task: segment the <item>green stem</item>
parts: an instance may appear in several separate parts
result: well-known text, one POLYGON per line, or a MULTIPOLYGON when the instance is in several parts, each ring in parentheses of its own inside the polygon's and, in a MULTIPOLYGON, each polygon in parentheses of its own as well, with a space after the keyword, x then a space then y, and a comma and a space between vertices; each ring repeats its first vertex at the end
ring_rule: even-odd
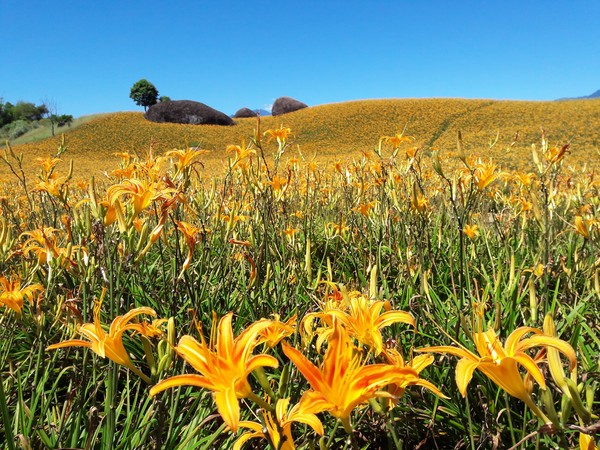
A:
POLYGON ((390 433, 392 439, 394 443, 395 448, 398 449, 402 449, 403 447, 403 443, 399 440, 394 426, 395 416, 392 408, 389 412, 390 418, 390 419, 386 424, 390 433))
POLYGON ((467 414, 468 426, 468 431, 471 448, 473 450, 475 450, 474 435, 472 424, 470 406, 468 395, 465 397, 466 403, 467 414))
POLYGON ((253 392, 251 392, 248 396, 247 398, 255 403, 260 406, 263 410, 275 413, 275 409, 273 405, 260 398, 260 397, 253 392))
POLYGON ((511 442, 514 447, 516 444, 516 439, 514 434, 514 430, 511 416, 511 412, 507 396, 505 395, 504 397, 506 410, 507 414, 508 422, 511 438, 511 442))
POLYGON ((152 382, 151 378, 144 374, 141 370, 134 366, 128 366, 129 369, 138 376, 145 382, 150 385, 152 382))
POLYGON ((112 450, 116 423, 114 402, 116 393, 117 375, 118 368, 117 364, 111 361, 110 364, 110 371, 106 381, 105 415, 102 439, 103 443, 102 448, 106 450, 112 450))
POLYGON ((336 421, 334 426, 331 432, 327 441, 326 448, 331 448, 331 445, 336 432, 339 425, 340 421, 336 421))
POLYGON ((4 389, 4 384, 3 380, 0 380, 0 407, 2 419, 4 426, 5 440, 8 450, 15 450, 14 437, 12 432, 11 423, 6 400, 4 389))

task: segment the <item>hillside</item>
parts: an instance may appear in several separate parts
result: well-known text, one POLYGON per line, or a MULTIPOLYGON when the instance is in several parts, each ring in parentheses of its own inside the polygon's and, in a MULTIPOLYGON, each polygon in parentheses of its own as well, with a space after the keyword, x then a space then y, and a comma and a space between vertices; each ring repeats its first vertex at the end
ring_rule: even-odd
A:
MULTIPOLYGON (((503 166, 531 170, 531 144, 540 144, 540 130, 543 126, 550 145, 571 144, 571 152, 566 161, 567 166, 586 162, 600 168, 600 100, 585 100, 554 102, 503 101, 450 99, 388 99, 356 101, 310 107, 284 116, 261 118, 261 131, 282 126, 291 127, 294 134, 294 148, 298 146, 304 158, 331 161, 353 158, 376 147, 381 136, 398 134, 403 131, 414 138, 416 145, 422 145, 426 150, 435 149, 451 150, 455 147, 457 130, 461 130, 467 151, 483 156, 491 156, 503 166), (520 136, 516 144, 509 148, 517 130, 520 136), (490 151, 489 145, 498 135, 498 141, 490 151)), ((165 124, 152 123, 144 119, 143 114, 127 112, 102 115, 65 133, 68 151, 62 159, 74 159, 75 176, 86 177, 114 169, 119 160, 113 155, 121 151, 146 155, 151 148, 155 155, 174 148, 198 146, 209 151, 205 159, 206 168, 211 174, 222 169, 227 158, 225 151, 228 144, 239 144, 252 136, 257 125, 256 119, 238 119, 236 126, 229 127, 165 124)), ((26 166, 30 167, 37 157, 45 157, 55 153, 61 139, 57 137, 33 143, 13 146, 15 153, 23 153, 26 166)), ((266 151, 272 151, 274 144, 270 143, 266 151)), ((8 170, 3 166, 0 173, 6 174, 8 170)))

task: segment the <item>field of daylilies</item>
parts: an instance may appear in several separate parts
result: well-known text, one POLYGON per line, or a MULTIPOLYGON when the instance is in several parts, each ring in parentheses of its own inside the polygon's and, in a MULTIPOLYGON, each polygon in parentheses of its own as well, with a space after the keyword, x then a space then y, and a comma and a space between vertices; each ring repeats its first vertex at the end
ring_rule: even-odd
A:
POLYGON ((202 162, 207 153, 194 146, 175 149, 154 148, 143 157, 120 151, 120 164, 107 178, 74 179, 68 140, 38 162, 34 173, 24 169, 19 148, 6 147, 1 161, 8 176, 0 186, 0 440, 6 449, 386 449, 526 449, 566 448, 595 449, 600 430, 598 396, 600 338, 600 179, 569 162, 573 149, 565 142, 553 142, 541 131, 529 148, 527 169, 516 171, 488 158, 491 147, 502 144, 508 153, 514 141, 468 148, 459 132, 450 145, 421 147, 411 136, 401 134, 378 137, 357 158, 321 165, 293 149, 302 136, 282 125, 261 131, 260 120, 241 143, 227 146, 224 173, 212 174, 202 162))
MULTIPOLYGON (((373 149, 381 136, 401 132, 414 138, 413 145, 429 149, 445 150, 455 147, 457 129, 461 130, 466 147, 477 150, 482 157, 491 158, 508 170, 531 171, 531 144, 540 140, 540 125, 546 130, 547 139, 552 142, 571 145, 566 166, 600 170, 600 99, 557 102, 510 101, 460 99, 382 99, 355 101, 313 106, 284 115, 283 122, 295 132, 290 152, 298 156, 297 145, 306 159, 322 162, 333 162, 360 158, 363 151, 373 149)), ((209 152, 203 156, 202 163, 210 173, 222 172, 225 148, 231 144, 237 144, 251 136, 256 126, 255 118, 236 119, 236 126, 204 126, 149 122, 141 112, 120 112, 100 115, 66 132, 70 159, 74 160, 74 177, 88 179, 91 173, 98 178, 115 167, 114 153, 146 154, 151 148, 156 153, 175 148, 198 147, 209 152)), ((54 138, 19 145, 19 151, 24 154, 24 167, 29 174, 37 170, 37 156, 54 154, 61 141, 61 135, 54 138)), ((265 116, 261 118, 263 130, 282 127, 282 117, 265 116)), ((0 165, 0 181, 11 174, 0 165)))

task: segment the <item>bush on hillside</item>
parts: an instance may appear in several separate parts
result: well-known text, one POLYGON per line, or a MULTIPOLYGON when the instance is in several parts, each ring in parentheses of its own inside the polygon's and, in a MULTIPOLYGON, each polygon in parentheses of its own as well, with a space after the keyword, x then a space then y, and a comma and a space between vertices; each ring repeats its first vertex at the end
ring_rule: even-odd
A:
POLYGON ((0 134, 3 139, 13 140, 23 135, 36 127, 34 123, 21 119, 9 123, 0 130, 0 134))

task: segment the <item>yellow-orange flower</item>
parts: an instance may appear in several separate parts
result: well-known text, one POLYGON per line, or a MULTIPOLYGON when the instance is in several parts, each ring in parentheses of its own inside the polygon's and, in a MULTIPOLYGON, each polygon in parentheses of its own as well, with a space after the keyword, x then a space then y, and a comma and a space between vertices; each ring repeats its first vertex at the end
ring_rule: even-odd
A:
POLYGON ((383 338, 381 333, 381 329, 398 322, 408 324, 414 327, 415 323, 414 318, 408 312, 392 310, 389 301, 371 301, 364 295, 356 293, 350 297, 347 311, 343 311, 338 309, 333 309, 326 313, 338 319, 343 324, 350 335, 354 337, 361 343, 370 347, 375 355, 379 355, 383 349, 383 338), (383 308, 385 312, 381 314, 383 308))
POLYGON ((259 343, 264 342, 271 348, 273 348, 283 339, 291 335, 295 332, 296 328, 297 315, 292 316, 288 321, 282 322, 279 314, 275 313, 273 316, 273 320, 269 326, 260 331, 259 336, 259 343))
POLYGON ((201 230, 197 227, 184 221, 180 221, 174 220, 178 231, 182 233, 186 244, 188 248, 188 252, 185 260, 182 267, 179 277, 182 277, 184 272, 189 268, 193 255, 194 250, 196 245, 199 240, 198 236, 201 234, 201 230))
POLYGON ((574 220, 574 222, 573 226, 576 232, 587 239, 589 239, 590 236, 589 229, 587 222, 580 216, 576 216, 574 220))
POLYGON ((174 164, 176 169, 176 173, 179 174, 189 167, 193 164, 195 159, 201 155, 208 153, 208 150, 200 150, 196 148, 188 147, 185 149, 177 149, 171 150, 166 152, 165 156, 171 158, 176 161, 174 164))
POLYGON ((484 189, 494 181, 499 176, 496 172, 496 166, 493 162, 483 163, 480 162, 475 168, 474 175, 478 190, 482 191, 484 189))
POLYGON ((23 232, 21 236, 26 236, 30 237, 23 243, 22 249, 24 254, 34 253, 37 257, 39 264, 44 264, 50 260, 59 256, 60 250, 57 245, 57 239, 54 233, 59 230, 49 227, 45 227, 35 230, 23 232))
POLYGON ((133 204, 134 212, 134 216, 137 216, 140 212, 148 207, 154 200, 165 199, 167 194, 175 191, 171 188, 166 188, 160 189, 156 183, 133 178, 125 180, 117 185, 110 186, 107 191, 108 203, 113 207, 121 197, 125 196, 129 198, 129 203, 133 204))
POLYGON ((591 436, 580 432, 579 435, 579 446, 580 450, 598 450, 594 437, 591 436))
POLYGON ((542 389, 546 388, 544 376, 539 366, 542 361, 538 359, 535 360, 525 352, 533 347, 546 347, 555 348, 567 356, 573 368, 576 364, 576 356, 574 350, 568 343, 557 338, 545 335, 541 330, 529 327, 519 327, 508 336, 504 347, 492 327, 485 332, 479 331, 474 333, 473 337, 478 355, 462 347, 438 346, 423 348, 416 351, 425 352, 448 353, 461 358, 456 367, 456 383, 461 394, 465 396, 467 387, 472 378, 474 370, 479 370, 510 395, 524 401, 538 417, 548 423, 548 419, 532 400, 529 389, 520 372, 519 366, 523 367, 528 374, 539 384, 542 389), (530 333, 534 335, 528 338, 523 337, 530 333))
POLYGON ((17 277, 13 277, 9 280, 4 276, 0 276, 0 305, 3 305, 11 309, 17 314, 21 314, 24 302, 24 298, 28 298, 31 304, 33 304, 39 293, 44 291, 43 285, 38 284, 33 284, 26 287, 21 287, 21 280, 17 277))
POLYGON ((341 420, 346 430, 351 432, 350 416, 355 407, 375 397, 392 397, 389 393, 380 389, 389 384, 415 384, 418 380, 418 374, 414 369, 407 367, 402 368, 386 364, 365 365, 360 353, 352 343, 343 325, 338 321, 334 321, 333 332, 328 340, 328 347, 320 367, 316 366, 299 351, 291 346, 286 341, 282 342, 283 351, 303 375, 311 385, 312 389, 305 392, 301 400, 307 412, 316 413, 326 411, 341 420))
POLYGON ((349 229, 344 219, 343 219, 339 222, 341 223, 330 222, 326 224, 327 229, 334 235, 332 236, 343 236, 347 231, 349 229))
POLYGON ((79 328, 79 333, 89 340, 73 339, 50 345, 46 350, 51 350, 68 347, 77 346, 81 346, 89 348, 101 357, 106 357, 118 364, 127 367, 147 382, 151 380, 133 364, 123 344, 123 335, 125 331, 134 331, 142 334, 146 333, 147 327, 142 326, 142 324, 131 322, 135 317, 144 314, 152 316, 156 316, 156 312, 151 308, 147 307, 141 307, 135 308, 123 315, 115 318, 110 325, 109 332, 106 333, 100 320, 100 310, 106 291, 107 290, 103 290, 101 297, 96 303, 94 309, 94 322, 82 324, 79 328))
POLYGON ((176 352, 188 362, 201 375, 193 374, 178 375, 161 381, 150 390, 150 395, 153 396, 169 388, 184 385, 196 386, 211 390, 218 410, 225 423, 235 432, 239 426, 240 412, 238 398, 245 398, 251 395, 252 391, 247 379, 251 372, 260 367, 278 367, 278 360, 271 356, 263 354, 251 355, 259 340, 259 333, 271 325, 271 321, 264 319, 255 322, 243 331, 238 337, 234 338, 231 324, 233 313, 225 315, 216 326, 216 314, 213 313, 213 323, 210 342, 206 342, 202 335, 200 342, 188 335, 183 336, 175 348, 176 352))
POLYGON ((401 145, 406 142, 411 142, 412 138, 409 136, 403 136, 403 134, 395 134, 397 135, 389 136, 384 136, 380 138, 380 142, 385 142, 389 144, 394 148, 398 148, 401 145))
POLYGON ((264 136, 268 136, 268 142, 276 138, 278 144, 281 145, 286 142, 291 134, 291 128, 281 126, 276 129, 270 129, 264 132, 264 136))
POLYGON ((479 227, 478 225, 474 225, 466 224, 462 231, 469 239, 473 239, 477 236, 479 236, 479 227))
POLYGON ((36 158, 36 160, 41 167, 42 167, 43 173, 44 178, 46 178, 51 175, 51 174, 55 167, 62 160, 59 158, 54 158, 49 157, 45 158, 36 158))
POLYGON ((283 232, 288 239, 288 240, 293 241, 294 236, 301 230, 299 228, 289 227, 288 227, 283 232))
POLYGON ((242 448, 242 445, 252 438, 263 438, 273 443, 276 449, 283 450, 293 450, 296 448, 292 437, 291 428, 293 422, 303 423, 310 426, 321 436, 324 432, 322 424, 315 414, 304 411, 304 406, 302 402, 295 405, 289 411, 289 398, 278 400, 275 408, 276 412, 275 419, 269 411, 263 411, 265 425, 256 422, 248 421, 241 421, 238 426, 252 430, 251 432, 245 433, 240 436, 233 446, 233 450, 238 450, 242 448), (280 428, 283 433, 280 433, 280 428))
MULTIPOLYGON (((434 359, 431 354, 415 356, 407 365, 402 354, 397 350, 392 348, 384 349, 383 354, 388 362, 392 365, 401 368, 409 367, 415 370, 418 374, 432 363, 434 359)), ((404 379, 398 383, 389 385, 387 389, 394 397, 389 401, 393 405, 397 404, 398 399, 403 396, 406 388, 411 385, 417 385, 425 387, 440 397, 447 398, 434 384, 427 380, 420 378, 417 380, 408 380, 404 379)))

